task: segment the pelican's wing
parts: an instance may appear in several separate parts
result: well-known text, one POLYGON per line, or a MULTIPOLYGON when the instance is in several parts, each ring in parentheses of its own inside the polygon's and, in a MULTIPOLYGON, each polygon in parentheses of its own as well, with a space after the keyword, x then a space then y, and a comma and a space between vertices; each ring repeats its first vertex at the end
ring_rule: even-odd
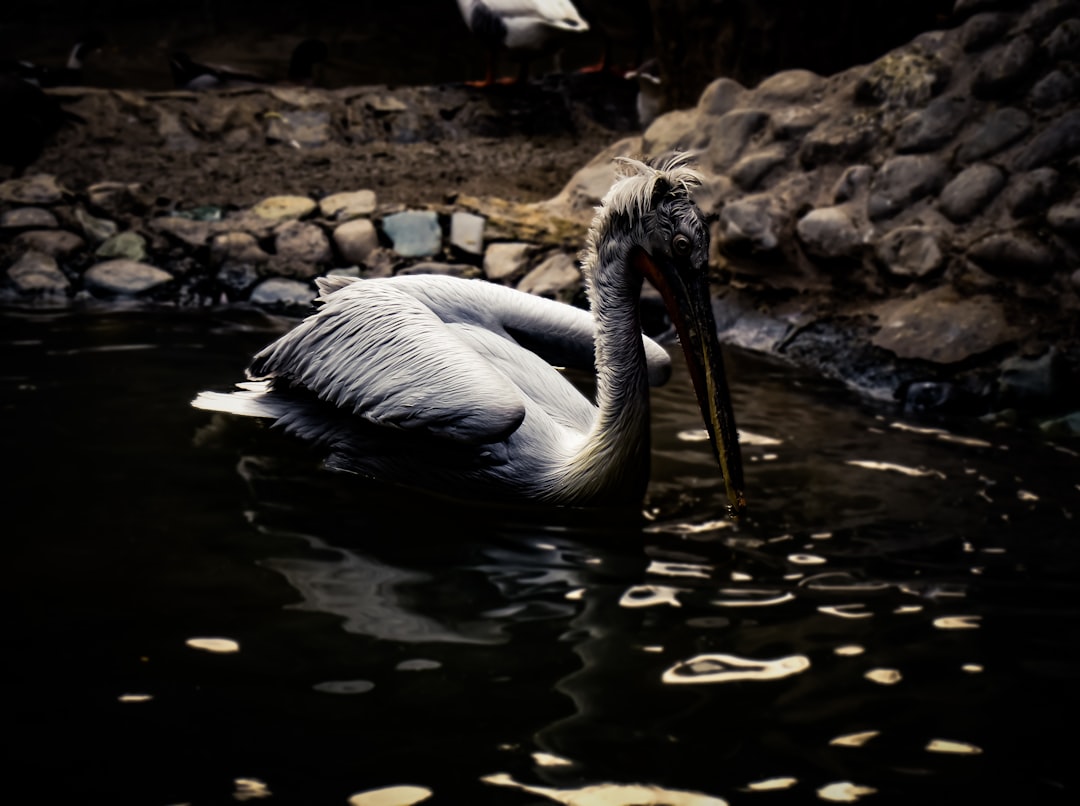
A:
MULTIPOLYGON (((579 308, 484 281, 433 275, 404 275, 378 281, 393 285, 417 299, 447 323, 477 325, 511 339, 555 366, 594 371, 594 323, 590 313, 579 308)), ((643 335, 650 385, 659 386, 666 382, 671 375, 671 360, 666 348, 643 335)), ((324 294, 352 282, 354 278, 321 278, 317 281, 324 294)))
POLYGON ((524 418, 524 403, 517 389, 472 348, 456 336, 430 308, 391 284, 379 281, 364 281, 350 284, 330 283, 323 286, 321 309, 256 355, 248 372, 250 378, 306 388, 325 401, 379 425, 418 430, 471 444, 498 441, 513 432, 524 418))
POLYGON ((504 19, 523 18, 542 20, 558 27, 586 30, 587 26, 571 0, 476 0, 493 14, 504 19))

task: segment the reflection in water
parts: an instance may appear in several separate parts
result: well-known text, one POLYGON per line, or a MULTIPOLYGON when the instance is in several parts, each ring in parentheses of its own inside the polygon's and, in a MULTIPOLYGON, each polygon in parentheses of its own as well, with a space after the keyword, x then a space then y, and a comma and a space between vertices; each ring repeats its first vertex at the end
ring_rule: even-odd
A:
POLYGON ((190 638, 185 643, 190 647, 213 653, 226 654, 238 652, 240 648, 239 643, 231 639, 216 637, 207 637, 203 638, 190 638))
POLYGON ((482 777, 484 783, 514 788, 544 797, 567 806, 632 806, 636 804, 648 804, 652 806, 728 806, 726 801, 699 793, 672 790, 654 786, 634 785, 601 784, 575 789, 556 789, 522 784, 505 774, 493 774, 482 777))
POLYGON ((6 582, 21 615, 11 629, 20 755, 15 766, 52 781, 61 765, 70 802, 232 803, 238 780, 259 781, 276 801, 378 803, 377 797, 438 798, 450 803, 527 802, 599 803, 765 801, 788 804, 859 801, 877 804, 994 802, 1071 803, 1078 782, 1069 745, 1052 738, 1080 674, 1074 643, 1079 575, 1077 456, 1037 440, 955 423, 907 423, 787 369, 733 355, 734 400, 742 426, 751 514, 737 525, 724 517, 724 497, 682 366, 654 399, 654 474, 643 513, 621 518, 564 510, 506 510, 419 497, 322 470, 281 435, 252 425, 239 429, 186 407, 194 392, 219 379, 225 388, 278 322, 171 319, 162 314, 141 318, 0 320, 6 359, 0 372, 0 433, 13 474, 7 485, 10 560, 21 569, 6 582), (42 489, 64 492, 69 507, 33 506, 42 489))
POLYGON ((348 802, 349 806, 412 806, 430 798, 434 793, 426 787, 401 785, 357 793, 349 797, 348 802))

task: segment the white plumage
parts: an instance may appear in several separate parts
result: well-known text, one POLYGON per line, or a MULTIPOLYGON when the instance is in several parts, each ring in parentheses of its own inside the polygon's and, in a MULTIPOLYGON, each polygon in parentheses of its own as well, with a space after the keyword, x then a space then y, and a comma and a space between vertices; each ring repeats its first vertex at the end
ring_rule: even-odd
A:
POLYGON ((591 312, 482 281, 423 274, 368 280, 320 278, 320 309, 254 357, 241 392, 200 394, 193 404, 200 408, 273 418, 277 425, 327 448, 332 466, 411 486, 421 486, 460 496, 584 505, 639 504, 649 477, 649 385, 665 382, 671 369, 665 349, 642 335, 637 305, 644 276, 659 288, 678 329, 734 511, 743 509, 741 463, 712 314, 708 283, 708 234, 704 219, 688 195, 700 179, 678 157, 653 167, 631 160, 599 208, 582 255, 591 312), (556 367, 593 368, 597 371, 595 404, 582 395, 556 367))

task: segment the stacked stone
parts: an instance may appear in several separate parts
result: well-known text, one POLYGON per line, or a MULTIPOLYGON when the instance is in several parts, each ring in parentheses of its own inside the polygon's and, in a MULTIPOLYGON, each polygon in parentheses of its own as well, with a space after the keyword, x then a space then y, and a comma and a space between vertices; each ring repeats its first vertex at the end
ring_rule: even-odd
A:
POLYGON ((581 285, 572 243, 562 244, 539 235, 539 230, 553 219, 526 206, 504 202, 490 225, 481 200, 468 200, 474 209, 412 210, 378 206, 373 190, 338 192, 316 200, 303 196, 271 196, 246 209, 228 211, 212 206, 156 215, 136 184, 98 183, 77 194, 61 186, 53 176, 36 175, 0 183, 0 227, 6 266, 0 292, 9 302, 64 305, 81 298, 153 300, 192 306, 246 301, 263 306, 307 308, 315 298, 314 278, 330 272, 372 277, 425 272, 487 279, 535 293, 570 299, 581 285))

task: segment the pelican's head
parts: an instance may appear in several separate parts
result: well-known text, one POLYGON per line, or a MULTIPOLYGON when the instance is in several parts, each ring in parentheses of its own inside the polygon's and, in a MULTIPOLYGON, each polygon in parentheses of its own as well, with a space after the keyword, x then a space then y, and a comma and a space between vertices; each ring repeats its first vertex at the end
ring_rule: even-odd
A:
MULTIPOLYGON (((678 153, 649 164, 620 157, 621 175, 603 200, 598 218, 606 218, 595 231, 609 228, 621 231, 621 237, 610 240, 630 244, 625 264, 656 286, 677 330, 716 457, 723 475, 731 515, 738 517, 745 509, 742 465, 734 416, 713 314, 708 259, 710 238, 705 218, 690 196, 703 177, 687 165, 692 156, 678 153)), ((596 234, 592 246, 604 249, 596 234)))

